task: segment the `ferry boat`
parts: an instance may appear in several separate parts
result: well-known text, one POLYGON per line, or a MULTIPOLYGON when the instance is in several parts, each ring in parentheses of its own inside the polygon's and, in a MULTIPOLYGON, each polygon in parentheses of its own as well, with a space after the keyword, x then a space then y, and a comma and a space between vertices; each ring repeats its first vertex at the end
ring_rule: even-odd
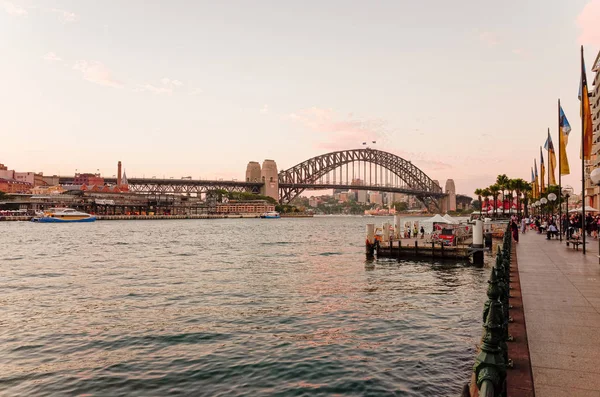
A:
POLYGON ((275 219, 280 218, 280 214, 278 212, 274 211, 269 211, 271 212, 267 212, 260 215, 261 218, 270 219, 275 219))
POLYGON ((43 212, 41 216, 33 218, 32 221, 43 223, 56 223, 79 222, 93 222, 96 220, 96 216, 92 215, 69 208, 51 208, 43 212))

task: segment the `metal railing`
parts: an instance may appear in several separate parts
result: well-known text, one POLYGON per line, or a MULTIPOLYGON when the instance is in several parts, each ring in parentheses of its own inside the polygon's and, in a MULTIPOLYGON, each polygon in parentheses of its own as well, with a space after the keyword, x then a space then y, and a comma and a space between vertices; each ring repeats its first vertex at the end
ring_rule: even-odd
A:
POLYGON ((507 342, 513 340, 508 331, 508 324, 513 321, 509 316, 510 267, 511 261, 512 239, 510 228, 508 224, 504 234, 502 246, 499 244, 495 262, 490 274, 487 292, 488 299, 484 306, 482 319, 484 330, 481 346, 473 367, 479 397, 494 397, 506 395, 506 369, 512 367, 512 362, 509 358, 507 342))

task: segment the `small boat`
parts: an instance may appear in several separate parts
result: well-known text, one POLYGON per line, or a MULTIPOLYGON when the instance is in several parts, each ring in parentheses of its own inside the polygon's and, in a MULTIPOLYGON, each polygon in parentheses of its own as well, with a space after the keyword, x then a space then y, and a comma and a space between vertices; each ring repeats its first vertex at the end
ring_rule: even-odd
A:
POLYGON ((32 221, 36 222, 45 223, 56 223, 79 222, 93 222, 96 220, 96 216, 92 215, 69 208, 51 208, 43 212, 41 216, 33 218, 32 221))
POLYGON ((280 218, 280 214, 278 212, 274 211, 269 211, 271 212, 267 212, 260 215, 261 218, 270 219, 275 219, 280 218))

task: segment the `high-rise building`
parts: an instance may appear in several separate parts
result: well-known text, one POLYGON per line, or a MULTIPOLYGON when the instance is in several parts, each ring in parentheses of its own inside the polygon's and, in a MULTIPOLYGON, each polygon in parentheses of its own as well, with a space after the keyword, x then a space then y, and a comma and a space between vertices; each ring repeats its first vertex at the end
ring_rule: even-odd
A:
POLYGON ((370 203, 378 205, 382 205, 383 204, 382 195, 381 193, 375 192, 371 192, 369 195, 369 199, 370 203))
POLYGON ((454 182, 451 178, 446 181, 445 189, 445 193, 449 196, 447 196, 446 210, 449 211, 456 211, 456 191, 454 182))
POLYGON ((366 204, 367 202, 367 191, 365 190, 357 190, 357 202, 359 203, 366 204))
MULTIPOLYGON (((594 74, 593 85, 590 89, 590 104, 592 113, 593 129, 594 134, 593 139, 592 160, 587 163, 586 170, 586 174, 589 174, 592 170, 600 167, 600 52, 599 52, 592 67, 592 71, 594 74)), ((587 203, 597 209, 600 204, 600 187, 592 186, 588 178, 586 185, 586 193, 591 196, 587 203)))

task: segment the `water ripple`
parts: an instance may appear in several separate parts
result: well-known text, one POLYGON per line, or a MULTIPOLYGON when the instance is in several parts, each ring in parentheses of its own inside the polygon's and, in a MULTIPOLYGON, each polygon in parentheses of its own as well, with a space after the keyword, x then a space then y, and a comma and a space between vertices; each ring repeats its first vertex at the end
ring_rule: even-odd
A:
POLYGON ((107 395, 114 396, 185 395, 210 396, 386 396, 457 395, 471 371, 472 360, 481 331, 481 307, 485 297, 486 271, 450 262, 381 261, 364 266, 364 218, 328 217, 297 220, 228 219, 137 222, 98 222, 87 225, 46 225, 0 222, 0 246, 10 248, 0 251, 0 369, 0 395, 107 395))

